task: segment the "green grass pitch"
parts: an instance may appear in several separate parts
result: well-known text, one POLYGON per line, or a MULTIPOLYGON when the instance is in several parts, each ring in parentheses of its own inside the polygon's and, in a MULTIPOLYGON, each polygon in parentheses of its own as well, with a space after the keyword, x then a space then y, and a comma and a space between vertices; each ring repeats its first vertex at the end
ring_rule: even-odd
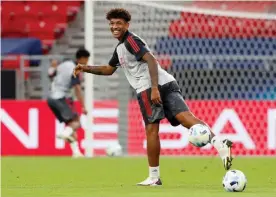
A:
POLYGON ((230 196, 255 197, 276 197, 276 157, 272 158, 235 158, 234 163, 234 168, 242 170, 246 175, 248 179, 248 184, 246 190, 241 193, 229 193, 225 192, 222 186, 222 178, 225 172, 222 167, 220 159, 208 157, 198 158, 185 158, 163 157, 161 160, 161 174, 163 182, 163 186, 159 187, 139 187, 134 184, 141 181, 148 176, 147 160, 143 157, 129 158, 103 158, 81 159, 74 159, 63 157, 3 157, 1 160, 1 177, 2 175, 1 189, 2 197, 104 197, 190 197, 226 197, 230 196))

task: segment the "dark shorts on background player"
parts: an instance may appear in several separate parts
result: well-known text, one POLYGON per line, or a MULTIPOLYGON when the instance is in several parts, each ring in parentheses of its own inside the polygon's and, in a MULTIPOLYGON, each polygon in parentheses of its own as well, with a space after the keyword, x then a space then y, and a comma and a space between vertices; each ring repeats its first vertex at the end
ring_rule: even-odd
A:
POLYGON ((55 99, 49 98, 47 100, 48 105, 52 111, 55 115, 57 119, 61 122, 67 123, 73 120, 78 117, 78 114, 74 111, 73 106, 73 101, 70 99, 63 98, 59 99, 55 99))
POLYGON ((189 111, 189 109, 184 100, 181 94, 181 91, 176 81, 173 81, 158 87, 161 95, 162 103, 162 105, 157 105, 152 103, 151 100, 151 89, 146 89, 148 90, 143 91, 137 95, 140 108, 144 121, 146 125, 152 123, 157 123, 159 122, 166 117, 173 127, 174 126, 178 126, 180 123, 176 120, 175 116, 181 112, 189 111))

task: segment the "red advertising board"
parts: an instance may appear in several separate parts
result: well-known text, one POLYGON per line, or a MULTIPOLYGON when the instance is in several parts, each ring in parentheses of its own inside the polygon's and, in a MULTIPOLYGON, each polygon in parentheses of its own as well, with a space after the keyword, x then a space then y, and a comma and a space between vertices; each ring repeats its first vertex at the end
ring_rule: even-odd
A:
MULTIPOLYGON (((50 155, 48 156, 70 155, 71 151, 69 145, 62 140, 56 138, 57 133, 63 130, 65 124, 61 124, 56 119, 48 107, 46 101, 2 101, 1 110, 1 135, 2 155, 50 155)), ((117 137, 118 111, 117 102, 113 101, 106 101, 104 102, 95 102, 94 105, 95 109, 93 113, 94 117, 94 139, 93 144, 96 154, 105 154, 105 148, 108 144, 117 143, 117 137)), ((83 128, 78 130, 78 135, 82 152, 85 145, 83 128)), ((76 103, 76 109, 80 112, 80 107, 78 103, 76 103)), ((85 116, 81 116, 82 121, 84 117, 85 116)))
MULTIPOLYGON (((233 153, 236 155, 276 155, 276 101, 244 101, 240 100, 228 101, 224 100, 212 101, 187 101, 187 103, 193 113, 199 118, 208 124, 212 129, 215 134, 219 134, 223 138, 231 139, 234 143, 233 148, 233 153)), ((210 145, 203 148, 198 148, 188 143, 187 137, 188 133, 186 129, 183 126, 173 127, 165 120, 160 124, 161 154, 166 155, 215 155, 216 151, 210 145)), ((128 145, 129 154, 137 155, 146 153, 146 145, 144 127, 138 105, 135 101, 129 104, 129 122, 128 145)))
MULTIPOLYGON (((235 142, 233 150, 235 155, 276 155, 276 101, 187 101, 187 103, 194 114, 209 124, 212 129, 223 138, 229 138, 235 142)), ((45 101, 2 101, 1 112, 1 137, 2 155, 48 155, 52 156, 57 155, 70 155, 71 153, 69 146, 54 136, 63 129, 64 125, 60 124, 48 108, 45 101)), ((78 132, 82 149, 88 144, 95 149, 96 155, 103 155, 106 147, 118 142, 118 105, 116 101, 98 101, 94 103, 95 108, 93 111, 94 120, 93 133, 94 131, 93 141, 89 141, 89 136, 87 137, 88 141, 84 141, 84 133, 81 128, 78 132)), ((215 155, 216 153, 212 147, 196 148, 189 144, 187 140, 187 133, 185 128, 181 126, 175 127, 170 126, 165 119, 160 126, 160 134, 162 150, 162 155, 215 155)), ((138 105, 136 101, 129 102, 128 121, 127 146, 128 155, 138 155, 145 154, 145 134, 144 127, 138 105)))

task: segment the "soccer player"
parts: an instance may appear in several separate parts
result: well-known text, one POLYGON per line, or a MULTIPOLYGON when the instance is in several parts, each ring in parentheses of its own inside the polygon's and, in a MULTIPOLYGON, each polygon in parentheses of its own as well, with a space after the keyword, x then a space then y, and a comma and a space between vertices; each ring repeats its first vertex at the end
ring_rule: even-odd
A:
POLYGON ((72 150, 72 155, 74 158, 83 157, 78 144, 76 132, 79 127, 80 129, 80 122, 78 114, 75 111, 73 107, 73 102, 72 98, 70 94, 72 89, 74 89, 77 98, 80 102, 82 107, 82 113, 86 114, 82 93, 80 80, 78 76, 76 77, 73 76, 73 70, 77 64, 87 64, 90 55, 88 51, 84 49, 79 49, 76 53, 76 62, 69 60, 65 61, 58 65, 56 61, 52 61, 52 64, 48 71, 48 75, 52 80, 50 93, 47 102, 49 107, 56 117, 60 122, 64 122, 66 125, 65 129, 56 137, 63 139, 69 143, 72 150))
MULTIPOLYGON (((122 8, 111 9, 107 14, 106 18, 109 22, 110 30, 114 38, 119 40, 112 57, 107 65, 96 66, 78 65, 74 70, 74 76, 81 72, 85 72, 100 75, 112 75, 118 67, 122 68, 130 84, 136 91, 142 115, 146 126, 147 148, 147 152, 149 167, 149 177, 145 180, 137 184, 139 185, 148 186, 162 185, 160 177, 159 162, 160 150, 159 127, 159 121, 166 117, 173 126, 182 125, 188 129, 196 124, 206 124, 193 115, 186 104, 181 94, 179 86, 174 77, 161 68, 158 62, 148 47, 144 40, 128 30, 131 17, 130 13, 126 10, 122 8)), ((222 160, 226 171, 230 168, 232 160, 231 153, 231 148, 232 142, 228 140, 221 140, 213 134, 210 142, 217 150, 222 160)))

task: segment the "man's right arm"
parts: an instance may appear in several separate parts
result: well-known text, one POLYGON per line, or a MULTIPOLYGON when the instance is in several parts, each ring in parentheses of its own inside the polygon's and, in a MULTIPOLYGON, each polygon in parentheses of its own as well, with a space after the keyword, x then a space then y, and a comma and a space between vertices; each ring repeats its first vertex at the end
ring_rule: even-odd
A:
POLYGON ((78 66, 74 69, 74 73, 75 77, 79 72, 84 72, 91 73, 97 75, 112 75, 116 70, 119 65, 119 61, 117 52, 115 47, 115 50, 112 57, 109 62, 108 65, 94 66, 80 65, 76 65, 78 66))
POLYGON ((102 65, 100 66, 83 66, 81 67, 83 72, 91 73, 97 75, 111 75, 116 71, 117 67, 115 67, 108 65, 102 65))

